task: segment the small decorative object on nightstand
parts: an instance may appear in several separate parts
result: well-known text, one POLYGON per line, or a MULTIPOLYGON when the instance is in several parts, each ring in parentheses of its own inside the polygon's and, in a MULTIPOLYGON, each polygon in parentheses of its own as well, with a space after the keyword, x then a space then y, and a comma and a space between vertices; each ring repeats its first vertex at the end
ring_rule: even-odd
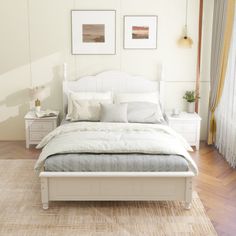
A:
POLYGON ((199 151, 200 137, 200 133, 201 117, 196 113, 191 113, 181 112, 178 116, 174 116, 172 115, 167 113, 166 115, 169 126, 184 137, 188 142, 191 146, 195 146, 197 151, 198 149, 199 151))
POLYGON ((56 112, 54 116, 46 117, 41 118, 37 117, 34 111, 29 111, 25 116, 25 122, 26 142, 26 148, 29 148, 30 144, 38 144, 42 139, 42 138, 57 127, 59 119, 59 112, 56 112))
POLYGON ((195 95, 195 91, 186 91, 184 97, 183 95, 183 100, 184 98, 187 102, 187 112, 192 113, 194 113, 195 109, 195 101, 200 98, 196 93, 195 95))

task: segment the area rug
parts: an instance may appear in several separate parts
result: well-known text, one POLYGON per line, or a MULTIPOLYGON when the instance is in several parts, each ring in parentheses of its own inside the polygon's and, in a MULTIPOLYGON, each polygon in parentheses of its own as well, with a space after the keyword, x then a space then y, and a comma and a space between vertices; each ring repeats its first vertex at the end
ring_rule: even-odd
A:
POLYGON ((104 236, 108 235, 133 236, 145 235, 149 236, 156 235, 182 235, 180 236, 189 235, 202 235, 206 236, 217 235, 211 223, 197 194, 195 192, 191 211, 184 210, 180 202, 76 202, 52 202, 48 210, 43 210, 41 206, 40 197, 40 187, 39 180, 33 170, 35 160, 0 160, 0 236, 86 236, 99 235, 104 236))

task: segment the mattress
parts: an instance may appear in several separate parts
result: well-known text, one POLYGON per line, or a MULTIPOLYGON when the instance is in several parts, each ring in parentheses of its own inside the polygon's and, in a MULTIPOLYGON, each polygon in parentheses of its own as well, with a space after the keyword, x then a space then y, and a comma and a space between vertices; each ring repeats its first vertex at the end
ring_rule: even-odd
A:
POLYGON ((44 164, 45 171, 62 172, 172 172, 189 171, 189 166, 187 160, 181 156, 175 155, 158 155, 136 154, 84 154, 73 153, 69 154, 59 154, 53 155, 47 158, 44 164))

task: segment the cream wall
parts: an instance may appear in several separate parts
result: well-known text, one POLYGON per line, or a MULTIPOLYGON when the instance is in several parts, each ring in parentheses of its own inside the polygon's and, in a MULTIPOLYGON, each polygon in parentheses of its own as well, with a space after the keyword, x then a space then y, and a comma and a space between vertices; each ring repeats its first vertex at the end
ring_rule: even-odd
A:
MULTIPOLYGON (((69 66, 70 74, 81 76, 95 73, 110 69, 116 69, 143 75, 149 79, 156 80, 158 64, 163 63, 165 70, 166 91, 165 104, 167 110, 174 108, 184 109, 185 105, 182 97, 185 90, 195 88, 197 54, 198 26, 198 12, 199 0, 190 0, 188 14, 189 32, 194 42, 192 49, 181 49, 176 43, 183 29, 185 17, 185 0, 147 0, 143 1, 131 0, 32 0, 1 0, 0 5, 0 33, 1 37, 0 46, 0 83, 0 140, 20 140, 25 138, 24 131, 24 115, 30 107, 28 88, 33 85, 47 84, 47 97, 43 102, 43 108, 62 109, 62 95, 61 91, 62 65, 65 60, 69 66), (116 31, 116 55, 85 55, 71 56, 70 9, 115 9, 117 18, 116 31), (123 15, 158 15, 158 46, 156 50, 123 50, 123 15)), ((201 103, 200 112, 203 117, 202 134, 202 139, 206 138, 206 124, 209 84, 209 57, 211 37, 211 28, 213 0, 207 0, 204 6, 205 13, 203 35, 203 52, 201 90, 201 103)))

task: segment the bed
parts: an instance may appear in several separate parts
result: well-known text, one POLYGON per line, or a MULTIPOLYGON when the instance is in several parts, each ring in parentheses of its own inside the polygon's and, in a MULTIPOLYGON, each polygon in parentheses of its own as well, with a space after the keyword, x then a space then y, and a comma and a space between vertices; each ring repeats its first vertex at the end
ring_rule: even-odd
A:
MULTIPOLYGON (((39 145, 39 149, 44 147, 35 168, 39 173, 41 184, 41 196, 43 209, 48 209, 50 201, 143 201, 176 200, 183 201, 185 209, 189 209, 192 199, 192 179, 197 173, 197 167, 187 152, 188 146, 185 140, 178 136, 171 128, 166 125, 128 123, 124 124, 96 122, 75 122, 62 125, 45 137, 39 145)), ((68 80, 66 70, 63 85, 63 110, 66 115, 68 103, 67 96, 69 91, 79 92, 98 92, 111 91, 115 94, 126 92, 133 93, 159 91, 160 101, 163 107, 163 89, 164 83, 161 79, 154 81, 148 80, 140 76, 134 76, 118 71, 107 71, 94 76, 86 76, 74 81, 68 80)))

